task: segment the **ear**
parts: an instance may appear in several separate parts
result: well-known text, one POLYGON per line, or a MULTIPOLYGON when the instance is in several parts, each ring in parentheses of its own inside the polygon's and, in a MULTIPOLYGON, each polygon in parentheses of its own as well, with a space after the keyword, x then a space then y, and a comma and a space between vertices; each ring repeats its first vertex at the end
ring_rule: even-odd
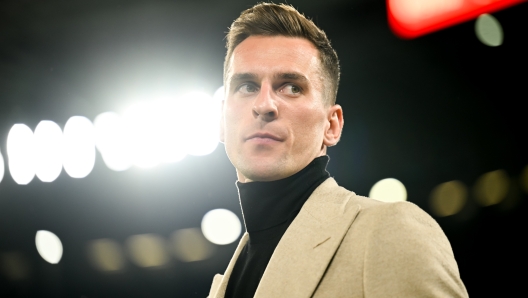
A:
POLYGON ((336 104, 330 107, 328 111, 327 118, 327 122, 328 126, 327 126, 325 131, 323 140, 323 144, 329 147, 336 145, 340 139, 344 124, 343 111, 341 106, 336 104))
POLYGON ((224 106, 225 100, 222 100, 220 103, 220 107, 219 111, 220 115, 219 120, 220 118, 219 129, 219 141, 222 143, 224 143, 224 133, 225 129, 224 126, 224 106))

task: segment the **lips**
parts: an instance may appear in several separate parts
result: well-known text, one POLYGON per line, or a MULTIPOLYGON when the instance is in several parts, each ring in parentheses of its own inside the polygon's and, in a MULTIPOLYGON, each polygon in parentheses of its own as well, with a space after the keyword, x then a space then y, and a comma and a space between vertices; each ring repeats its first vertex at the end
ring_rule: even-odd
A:
POLYGON ((283 140, 279 137, 273 134, 265 132, 257 132, 259 133, 255 133, 246 138, 246 140, 248 140, 258 138, 265 139, 269 139, 277 141, 281 141, 283 140))

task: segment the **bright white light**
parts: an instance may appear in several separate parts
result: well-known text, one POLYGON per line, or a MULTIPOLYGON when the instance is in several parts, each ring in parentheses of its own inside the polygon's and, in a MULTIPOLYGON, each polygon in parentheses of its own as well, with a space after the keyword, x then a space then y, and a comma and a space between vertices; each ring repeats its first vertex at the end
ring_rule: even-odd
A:
POLYGON ((18 184, 25 185, 31 182, 35 174, 34 159, 34 138, 33 133, 29 127, 24 124, 15 124, 10 130, 7 140, 7 152, 9 168, 13 180, 18 184))
POLYGON ((199 156, 209 154, 215 150, 219 141, 220 102, 223 96, 223 86, 216 91, 214 99, 205 93, 193 92, 180 97, 166 96, 161 100, 152 100, 138 103, 128 108, 123 114, 122 119, 118 114, 111 112, 101 113, 94 121, 97 148, 101 153, 103 159, 109 168, 118 171, 127 170, 131 164, 143 168, 150 168, 162 163, 167 163, 180 161, 188 154, 199 156))
POLYGON ((192 155, 201 156, 212 153, 218 145, 219 139, 220 109, 220 102, 215 100, 205 93, 193 92, 183 97, 183 101, 190 104, 189 110, 187 112, 188 121, 185 125, 188 131, 188 140, 189 145, 187 153, 192 155))
POLYGON ((215 92, 213 96, 213 100, 217 102, 220 102, 224 100, 225 94, 225 90, 224 86, 220 86, 215 92))
POLYGON ((87 118, 80 116, 72 116, 66 123, 64 130, 64 155, 63 163, 65 171, 73 178, 85 178, 92 170, 95 163, 95 136, 93 124, 87 118))
POLYGON ((130 148, 124 123, 121 117, 117 114, 113 112, 106 112, 97 116, 94 121, 95 132, 96 134, 96 144, 97 148, 101 154, 104 161, 108 168, 115 171, 123 171, 127 169, 131 166, 130 148))
POLYGON ((218 245, 224 245, 232 243, 240 236, 241 230, 241 223, 237 216, 231 211, 224 209, 215 209, 206 213, 202 219, 201 226, 202 231, 207 240, 218 245))
POLYGON ((49 121, 41 121, 37 126, 34 133, 35 147, 35 171, 38 178, 44 182, 52 182, 60 175, 62 168, 62 151, 63 149, 62 144, 63 138, 61 129, 55 122, 49 121))
POLYGON ((49 263, 53 264, 57 264, 60 260, 62 256, 63 252, 63 248, 62 244, 60 240, 56 235, 51 232, 45 230, 41 230, 36 233, 35 241, 37 250, 39 254, 43 259, 49 263))
POLYGON ((5 166, 3 157, 1 151, 0 152, 0 182, 1 182, 4 176, 4 172, 5 172, 4 168, 5 166))
POLYGON ((188 118, 189 104, 181 100, 181 98, 172 99, 158 103, 159 131, 157 142, 159 142, 160 150, 159 154, 162 162, 166 162, 168 163, 180 161, 187 155, 188 137, 189 122, 188 118))
POLYGON ((161 158, 160 153, 161 149, 159 145, 159 140, 161 137, 162 132, 160 130, 161 125, 159 116, 159 109, 152 103, 144 102, 134 105, 127 110, 126 110, 123 116, 126 126, 127 137, 130 142, 130 151, 133 164, 142 168, 149 168, 159 164, 161 158))
POLYGON ((190 143, 189 139, 190 129, 190 103, 179 98, 169 100, 140 103, 133 106, 126 111, 123 117, 125 121, 128 139, 130 140, 130 149, 134 165, 145 168, 152 167, 162 162, 176 162, 182 160, 187 153, 187 148, 190 143))
POLYGON ((481 14, 477 19, 475 25, 475 32, 479 40, 484 44, 492 47, 499 46, 503 43, 503 32, 502 27, 498 20, 491 15, 487 14, 481 14))
POLYGON ((405 186, 399 180, 392 178, 388 178, 378 181, 371 189, 368 197, 378 200, 388 202, 392 202, 405 201, 407 198, 407 192, 405 186))

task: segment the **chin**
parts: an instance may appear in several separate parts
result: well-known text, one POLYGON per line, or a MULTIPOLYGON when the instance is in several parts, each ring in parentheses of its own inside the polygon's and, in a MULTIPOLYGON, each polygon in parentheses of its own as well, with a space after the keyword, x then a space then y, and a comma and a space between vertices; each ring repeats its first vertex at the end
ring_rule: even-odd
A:
POLYGON ((282 179, 281 175, 279 175, 272 173, 250 173, 248 176, 244 175, 246 178, 252 181, 273 181, 282 179))
POLYGON ((260 160, 255 162, 247 163, 242 164, 236 167, 238 171, 242 174, 248 179, 254 181, 272 181, 281 179, 290 176, 286 168, 282 163, 275 161, 268 162, 260 160))

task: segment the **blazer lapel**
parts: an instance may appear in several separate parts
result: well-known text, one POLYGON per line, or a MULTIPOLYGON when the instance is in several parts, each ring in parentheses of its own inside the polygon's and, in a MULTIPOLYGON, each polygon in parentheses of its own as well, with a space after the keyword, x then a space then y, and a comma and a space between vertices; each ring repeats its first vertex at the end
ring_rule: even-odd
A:
MULTIPOLYGON (((338 186, 334 179, 329 178, 319 186, 309 198, 280 241, 273 254, 264 273, 254 297, 311 297, 316 289, 318 284, 347 231, 359 212, 360 206, 356 204, 349 204, 349 198, 355 194, 338 186)), ((236 260, 237 255, 232 259, 236 260)))
POLYGON ((247 242, 249 237, 247 231, 243 236, 239 242, 234 254, 230 261, 226 270, 223 276, 219 274, 215 275, 212 285, 210 291, 208 298, 224 298, 226 290, 229 279, 236 262, 243 248, 247 242))

